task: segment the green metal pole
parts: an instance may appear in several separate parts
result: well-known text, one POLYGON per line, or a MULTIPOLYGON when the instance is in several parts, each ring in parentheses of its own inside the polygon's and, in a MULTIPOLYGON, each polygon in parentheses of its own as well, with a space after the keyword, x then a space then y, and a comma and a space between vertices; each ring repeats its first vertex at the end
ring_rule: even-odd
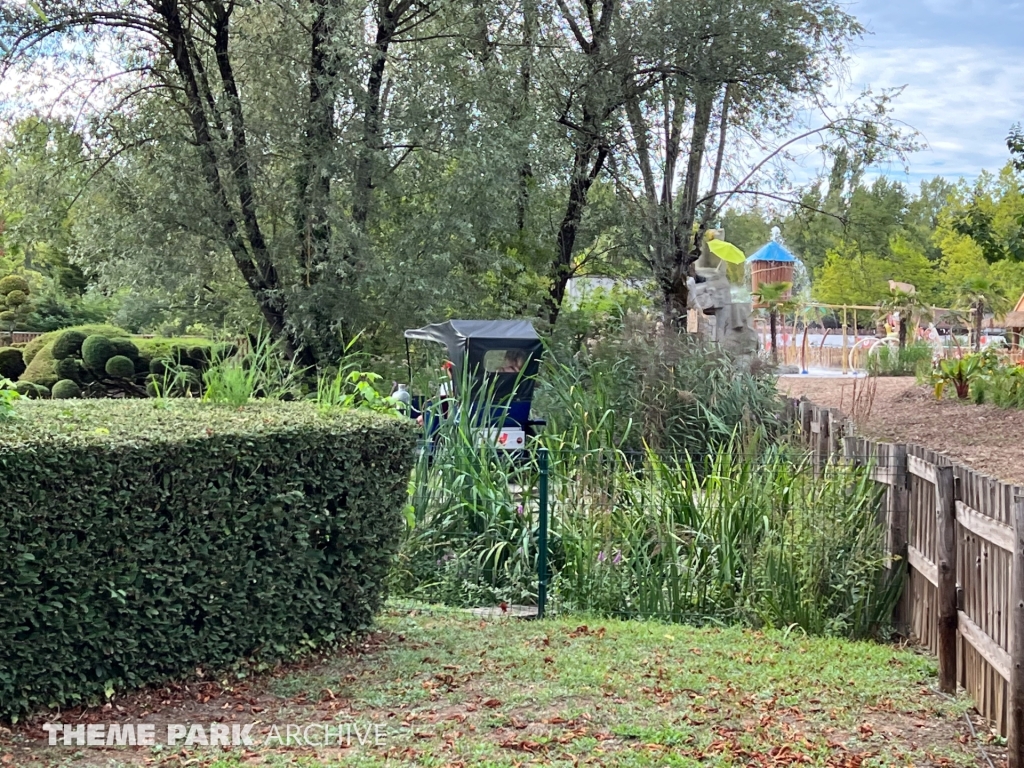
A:
POLYGON ((538 618, 543 618, 545 613, 547 594, 548 568, 548 496, 549 462, 548 449, 541 447, 538 453, 539 475, 539 519, 538 542, 538 607, 537 614, 538 618))

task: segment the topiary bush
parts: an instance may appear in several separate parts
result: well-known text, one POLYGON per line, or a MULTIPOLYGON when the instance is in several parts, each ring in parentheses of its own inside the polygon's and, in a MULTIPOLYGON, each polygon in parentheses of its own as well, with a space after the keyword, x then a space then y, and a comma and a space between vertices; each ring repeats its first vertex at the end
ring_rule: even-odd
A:
POLYGON ((82 395, 82 390, 76 382, 68 379, 64 379, 59 381, 52 387, 51 395, 53 399, 79 399, 82 395))
POLYGON ((0 280, 0 296, 6 296, 17 291, 26 294, 30 293, 30 287, 26 279, 18 275, 8 275, 0 280))
POLYGON ((103 373, 108 360, 116 355, 114 346, 106 336, 95 334, 87 337, 82 344, 82 358, 86 367, 97 373, 103 373))
POLYGON ((125 338, 111 338, 110 342, 115 352, 115 356, 121 356, 126 357, 134 362, 140 355, 139 349, 131 339, 125 338))
POLYGON ((76 330, 69 330, 64 332, 54 340, 52 354, 54 359, 58 360, 80 356, 83 343, 87 337, 86 334, 76 330))
POLYGON ((23 358, 23 354, 20 349, 11 347, 0 348, 0 378, 6 378, 12 381, 17 381, 21 375, 25 372, 26 368, 23 358))
POLYGON ((228 667, 249 654, 269 663, 311 646, 333 643, 370 625, 385 596, 385 584, 400 534, 416 436, 412 422, 369 413, 320 414, 310 403, 267 403, 236 410, 210 407, 190 400, 170 401, 159 410, 146 400, 85 400, 76 402, 22 404, 20 415, 0 432, 0 497, 3 501, 0 550, 13 556, 0 558, 0 716, 17 715, 39 707, 103 700, 107 693, 228 667))
POLYGON ((107 375, 115 378, 130 379, 134 377, 135 373, 135 366, 131 359, 125 356, 119 355, 115 355, 106 362, 105 371, 107 375))
POLYGON ((18 381, 15 386, 15 390, 24 397, 31 399, 46 399, 50 397, 50 390, 46 387, 42 386, 26 381, 18 381))
POLYGON ((56 374, 60 380, 71 380, 77 382, 81 381, 82 370, 79 361, 72 357, 67 357, 57 361, 55 368, 56 374))

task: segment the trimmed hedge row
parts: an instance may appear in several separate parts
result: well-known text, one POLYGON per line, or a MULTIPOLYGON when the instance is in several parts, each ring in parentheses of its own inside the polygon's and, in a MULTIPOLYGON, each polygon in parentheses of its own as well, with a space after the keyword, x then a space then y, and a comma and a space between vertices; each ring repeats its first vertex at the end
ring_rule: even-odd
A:
POLYGON ((398 540, 415 439, 410 422, 358 411, 326 416, 304 403, 267 403, 234 410, 183 400, 156 409, 151 401, 20 402, 17 417, 0 427, 0 715, 10 717, 41 706, 67 705, 98 699, 111 692, 230 665, 247 655, 274 660, 310 643, 329 642, 368 626, 383 600, 386 577, 398 540))

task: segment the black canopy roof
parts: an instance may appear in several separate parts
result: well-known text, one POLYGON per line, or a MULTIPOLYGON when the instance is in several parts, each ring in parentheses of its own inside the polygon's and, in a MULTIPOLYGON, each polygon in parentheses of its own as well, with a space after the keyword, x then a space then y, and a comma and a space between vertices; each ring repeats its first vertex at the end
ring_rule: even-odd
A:
POLYGON ((469 340, 487 341, 518 342, 514 344, 507 344, 507 348, 529 348, 535 344, 539 344, 539 338, 530 320, 450 320, 443 323, 431 324, 419 329, 410 329, 405 331, 405 338, 432 341, 443 344, 450 349, 460 346, 467 349, 469 340))
MULTIPOLYGON (((526 352, 527 360, 523 373, 523 381, 516 383, 517 376, 513 374, 498 374, 497 393, 502 398, 514 394, 514 399, 532 399, 533 379, 537 373, 543 343, 529 320, 450 320, 416 329, 405 330, 405 339, 429 341, 444 345, 455 370, 468 372, 475 388, 483 383, 484 357, 487 351, 517 349, 526 352)), ((456 375, 456 387, 460 376, 456 375)))

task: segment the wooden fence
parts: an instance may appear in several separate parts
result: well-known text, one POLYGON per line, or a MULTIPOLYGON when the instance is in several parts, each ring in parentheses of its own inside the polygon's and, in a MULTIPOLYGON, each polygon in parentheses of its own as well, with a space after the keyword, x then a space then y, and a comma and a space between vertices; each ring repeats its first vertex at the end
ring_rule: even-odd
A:
POLYGON ((16 332, 12 334, 8 332, 0 332, 0 347, 5 346, 9 346, 13 344, 26 343, 43 334, 42 333, 32 332, 16 332))
POLYGON ((852 422, 836 411, 803 400, 791 402, 788 412, 805 444, 810 448, 816 472, 832 461, 871 466, 874 479, 886 487, 880 517, 885 527, 887 552, 892 568, 907 560, 907 578, 894 618, 895 627, 938 657, 940 690, 954 694, 959 683, 973 699, 978 710, 1009 738, 1010 768, 1024 768, 1024 643, 1015 643, 1012 638, 1024 638, 1024 501, 1021 488, 979 473, 929 449, 914 445, 879 443, 856 435, 852 422))

